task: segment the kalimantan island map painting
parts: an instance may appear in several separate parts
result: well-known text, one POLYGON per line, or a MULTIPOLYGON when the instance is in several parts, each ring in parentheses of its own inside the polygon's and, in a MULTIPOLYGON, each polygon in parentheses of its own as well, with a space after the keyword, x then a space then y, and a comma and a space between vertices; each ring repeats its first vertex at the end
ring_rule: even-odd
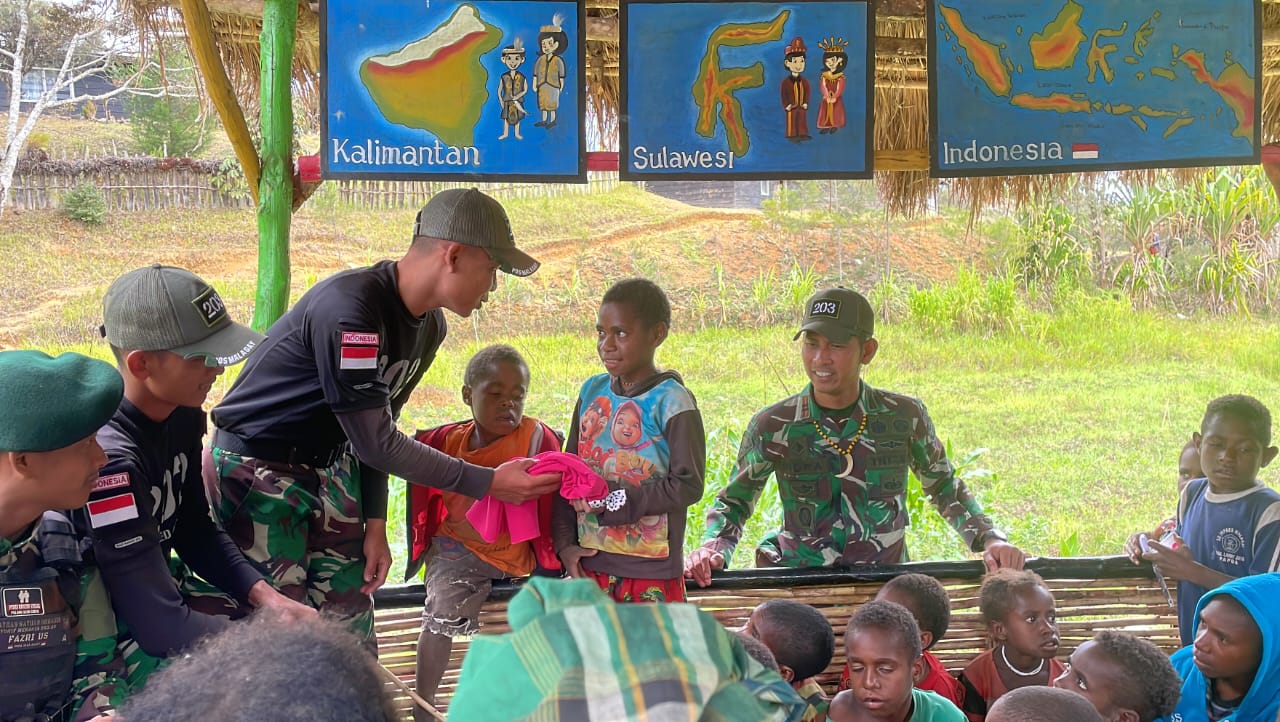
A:
POLYGON ((326 0, 322 7, 322 164, 326 177, 468 179, 501 178, 558 181, 585 181, 585 136, 582 123, 583 61, 582 8, 577 3, 552 0, 475 0, 467 3, 433 0, 405 3, 392 0, 326 0))
POLYGON ((932 174, 940 177, 1257 163, 1260 157, 1260 5, 1252 0, 930 0, 928 10, 932 174))

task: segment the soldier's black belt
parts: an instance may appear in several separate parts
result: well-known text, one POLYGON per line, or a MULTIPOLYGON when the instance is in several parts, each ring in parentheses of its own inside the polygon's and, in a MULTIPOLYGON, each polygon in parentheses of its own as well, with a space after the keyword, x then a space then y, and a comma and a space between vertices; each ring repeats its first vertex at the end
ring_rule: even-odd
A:
POLYGON ((349 449, 345 443, 337 447, 320 450, 267 441, 247 441, 231 433, 215 427, 212 438, 213 446, 242 456, 251 457, 288 465, 304 465, 316 468, 326 468, 336 463, 349 449))

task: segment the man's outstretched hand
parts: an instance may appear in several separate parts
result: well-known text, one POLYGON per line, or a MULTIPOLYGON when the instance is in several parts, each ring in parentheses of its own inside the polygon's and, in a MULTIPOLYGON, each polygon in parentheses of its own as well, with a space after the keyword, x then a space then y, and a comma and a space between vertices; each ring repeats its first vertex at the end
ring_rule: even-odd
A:
POLYGON ((489 491, 489 495, 501 501, 513 503, 521 503, 559 490, 562 476, 559 472, 530 475, 527 470, 535 462, 530 459, 519 459, 506 462, 497 467, 489 491))

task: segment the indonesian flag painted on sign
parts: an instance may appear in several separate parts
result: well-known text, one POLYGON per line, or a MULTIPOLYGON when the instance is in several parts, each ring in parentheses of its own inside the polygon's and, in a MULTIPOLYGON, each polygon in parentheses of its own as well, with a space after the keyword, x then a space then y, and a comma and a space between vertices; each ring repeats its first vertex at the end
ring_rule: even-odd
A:
POLYGON ((132 493, 128 492, 88 502, 87 507, 92 527, 96 529, 119 522, 137 518, 138 510, 132 493))
POLYGON ((340 353, 340 370, 376 370, 378 361, 378 348, 374 346, 358 346, 342 345, 340 353))
POLYGON ((1096 143, 1072 143, 1072 159, 1096 159, 1099 157, 1098 146, 1096 143))

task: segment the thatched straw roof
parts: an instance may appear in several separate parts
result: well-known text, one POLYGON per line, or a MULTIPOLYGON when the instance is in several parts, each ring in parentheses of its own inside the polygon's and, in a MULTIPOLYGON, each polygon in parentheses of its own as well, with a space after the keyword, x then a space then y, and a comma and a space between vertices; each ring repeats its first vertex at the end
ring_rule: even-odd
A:
MULTIPOLYGON (((924 0, 873 0, 877 9, 875 127, 876 167, 895 169, 876 173, 883 200, 891 213, 913 213, 923 209, 935 191, 938 183, 927 174, 928 110, 924 0)), ((227 72, 249 118, 257 114, 259 72, 259 41, 263 0, 207 0, 216 40, 227 72)), ((618 0, 587 0, 587 96, 596 118, 613 118, 618 105, 618 0)), ((1262 133, 1264 142, 1280 141, 1280 0, 1262 0, 1264 76, 1263 80, 1262 133)), ((317 109, 319 57, 319 8, 316 2, 300 0, 294 73, 303 107, 314 114, 317 109)), ((956 192, 976 208, 998 200, 1020 201, 1060 181, 1058 176, 1016 176, 947 181, 956 192)), ((182 31, 178 0, 123 0, 140 20, 140 25, 155 30, 182 31)))

